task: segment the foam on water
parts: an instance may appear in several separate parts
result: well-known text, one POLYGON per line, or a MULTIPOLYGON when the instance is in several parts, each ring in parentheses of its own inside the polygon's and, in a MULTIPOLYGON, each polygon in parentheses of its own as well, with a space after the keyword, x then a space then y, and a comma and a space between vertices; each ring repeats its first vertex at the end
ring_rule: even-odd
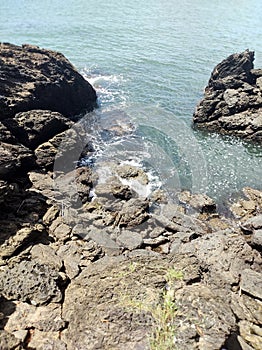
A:
POLYGON ((170 192, 185 188, 206 193, 215 198, 221 199, 232 196, 244 186, 251 186, 261 189, 262 167, 261 161, 262 149, 254 145, 248 145, 241 141, 191 129, 192 112, 200 98, 215 65, 232 53, 249 49, 255 51, 255 67, 262 68, 261 29, 262 0, 252 0, 252 7, 247 0, 231 1, 185 0, 177 6, 170 0, 161 1, 156 0, 124 2, 119 0, 113 2, 102 0, 75 0, 65 6, 63 0, 30 1, 10 0, 1 4, 1 14, 4 19, 0 25, 1 40, 17 44, 30 43, 62 52, 85 76, 96 88, 99 99, 100 109, 89 116, 90 122, 89 135, 96 148, 91 163, 108 156, 120 161, 138 159, 147 170, 151 167, 162 183, 170 192), (132 133, 128 136, 112 135, 104 125, 116 115, 120 115, 118 111, 128 116, 136 128, 136 135, 132 133))
POLYGON ((92 68, 81 70, 81 72, 84 77, 95 89, 97 93, 98 97, 98 103, 100 107, 115 104, 124 106, 127 102, 128 97, 126 93, 123 88, 125 81, 123 75, 117 75, 103 74, 97 71, 97 69, 92 68))
MULTIPOLYGON (((95 151, 92 156, 92 163, 97 165, 112 161, 118 164, 133 164, 144 169, 150 176, 151 189, 164 188, 171 196, 175 196, 178 191, 187 189, 195 193, 204 193, 212 197, 222 205, 225 199, 229 200, 245 186, 252 186, 261 189, 262 167, 262 146, 249 144, 236 138, 193 129, 190 123, 161 108, 133 104, 121 109, 110 107, 100 108, 87 117, 89 138, 93 143, 95 151)), ((89 159, 83 159, 83 163, 90 164, 89 159)), ((142 193, 142 189, 136 189, 142 193)))

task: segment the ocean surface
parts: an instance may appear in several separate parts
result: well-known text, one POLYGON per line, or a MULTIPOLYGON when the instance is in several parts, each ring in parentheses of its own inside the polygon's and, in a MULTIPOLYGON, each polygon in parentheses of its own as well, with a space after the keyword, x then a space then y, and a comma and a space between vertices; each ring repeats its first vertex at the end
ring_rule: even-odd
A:
POLYGON ((91 120, 99 121, 93 131, 101 136, 98 126, 118 119, 124 125, 130 123, 137 129, 135 135, 114 139, 101 138, 97 144, 100 158, 140 163, 158 179, 156 186, 161 186, 171 193, 183 189, 206 193, 221 203, 235 196, 244 185, 262 189, 262 147, 253 146, 237 139, 199 131, 192 129, 192 117, 195 106, 202 96, 204 88, 215 65, 232 53, 240 52, 248 48, 255 51, 255 67, 262 68, 262 0, 221 0, 217 1, 203 0, 149 0, 145 1, 65 0, 0 0, 0 41, 17 44, 28 43, 62 52, 94 86, 98 93, 100 107, 92 115, 91 120))

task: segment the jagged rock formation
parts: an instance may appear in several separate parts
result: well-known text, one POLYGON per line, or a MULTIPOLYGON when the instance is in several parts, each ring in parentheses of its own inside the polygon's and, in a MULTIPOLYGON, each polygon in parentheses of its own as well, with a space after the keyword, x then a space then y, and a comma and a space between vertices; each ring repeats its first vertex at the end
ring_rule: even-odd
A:
POLYGON ((15 113, 37 109, 44 109, 59 112, 68 117, 71 117, 85 111, 92 111, 96 103, 96 92, 88 82, 80 75, 66 58, 62 54, 30 45, 22 45, 22 47, 6 43, 0 43, 0 120, 7 118, 14 117, 15 113))
POLYGON ((254 69, 253 63, 254 59, 254 52, 247 50, 238 54, 233 54, 216 66, 212 72, 211 77, 205 90, 204 97, 200 102, 196 108, 193 118, 194 123, 199 127, 217 131, 223 134, 230 134, 239 136, 246 139, 262 143, 262 69, 254 69))
MULTIPOLYGON (((97 168, 78 166, 79 155, 92 156, 95 151, 86 135, 84 124, 75 124, 60 113, 44 109, 37 109, 9 115, 0 122, 0 202, 1 206, 0 227, 0 350, 52 349, 57 350, 94 349, 144 349, 159 349, 159 343, 167 349, 188 350, 232 350, 238 348, 259 350, 262 344, 261 329, 261 285, 262 277, 261 268, 262 192, 248 188, 244 189, 246 197, 231 205, 232 217, 223 217, 217 211, 215 202, 207 196, 186 191, 179 193, 177 203, 170 199, 160 190, 149 192, 150 181, 148 174, 141 168, 128 164, 120 164, 110 160, 96 164, 97 168)), ((131 132, 130 127, 117 129, 114 123, 105 127, 107 137, 131 132)), ((38 49, 32 49, 32 63, 38 49)), ((3 113, 16 109, 4 107, 3 113)), ((15 85, 14 92, 22 88, 15 85)), ((244 79, 245 73, 238 72, 244 79)))

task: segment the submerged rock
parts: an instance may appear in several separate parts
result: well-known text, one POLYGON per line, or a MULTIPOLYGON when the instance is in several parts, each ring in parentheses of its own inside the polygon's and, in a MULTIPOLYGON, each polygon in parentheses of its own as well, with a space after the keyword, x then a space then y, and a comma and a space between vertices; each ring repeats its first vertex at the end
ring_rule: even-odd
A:
POLYGON ((215 67, 211 75, 208 85, 205 90, 204 98, 199 103, 195 110, 193 118, 194 123, 199 127, 217 131, 224 134, 230 134, 239 136, 252 141, 262 142, 262 92, 261 87, 262 70, 253 70, 254 52, 247 50, 241 53, 231 55, 215 67))
MULTIPOLYGON (((91 109, 95 100, 88 99, 83 90, 90 88, 62 55, 30 46, 19 47, 1 43, 0 48, 1 97, 0 148, 0 201, 2 209, 0 223, 0 348, 21 349, 25 348, 66 350, 83 349, 150 349, 152 340, 160 348, 163 333, 165 348, 182 350, 193 349, 217 350, 227 346, 227 341, 233 333, 244 349, 259 349, 261 341, 261 258, 258 251, 261 247, 262 227, 261 218, 262 192, 249 188, 243 189, 247 199, 240 199, 231 209, 234 217, 225 222, 218 215, 214 201, 206 196, 185 191, 178 196, 183 207, 174 203, 160 191, 152 192, 150 177, 141 167, 123 163, 101 162, 92 168, 80 166, 83 155, 95 152, 85 128, 65 118, 83 109, 91 109), (30 108, 47 108, 51 110, 34 110, 30 108), (18 60, 21 66, 14 66, 18 60), (56 111, 64 112, 65 117, 56 111)), ((252 69, 253 55, 247 52, 240 56, 233 56, 214 71, 207 89, 211 102, 235 114, 220 117, 221 126, 225 119, 238 127, 236 114, 246 113, 242 109, 253 101, 254 106, 258 106, 262 72, 252 69), (219 103, 221 97, 227 107, 219 103)), ((116 119, 112 128, 101 119, 103 134, 101 138, 121 137, 131 130, 116 119)), ((252 125, 249 129, 249 118, 242 121, 243 130, 260 130, 260 119, 252 116, 252 125)), ((214 120, 211 115, 207 122, 214 120)))
POLYGON ((66 58, 62 54, 30 45, 26 45, 18 46, 6 43, 0 43, 0 74, 1 78, 0 99, 0 108, 1 112, 0 119, 13 118, 16 113, 36 109, 47 109, 59 112, 69 117, 79 114, 84 111, 92 111, 96 103, 96 92, 88 82, 80 75, 66 58))

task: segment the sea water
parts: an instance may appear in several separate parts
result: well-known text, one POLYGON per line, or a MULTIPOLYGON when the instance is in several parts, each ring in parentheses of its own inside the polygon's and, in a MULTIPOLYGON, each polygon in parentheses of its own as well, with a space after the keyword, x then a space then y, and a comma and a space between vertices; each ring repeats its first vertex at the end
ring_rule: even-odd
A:
POLYGON ((113 113, 116 117, 124 115, 126 120, 134 125, 136 133, 129 137, 108 141, 101 139, 99 156, 122 161, 137 161, 159 178, 159 183, 170 192, 182 189, 205 193, 221 202, 230 198, 246 185, 261 189, 262 165, 262 146, 250 145, 238 139, 192 129, 192 116, 194 108, 203 95, 203 90, 215 65, 232 53, 240 52, 248 48, 255 51, 255 67, 262 68, 262 0, 222 0, 218 1, 202 0, 162 0, 132 1, 116 0, 112 1, 98 0, 12 0, 6 1, 0 0, 0 41, 17 44, 28 43, 62 52, 95 87, 99 97, 99 109, 93 113, 97 120, 111 120, 113 113))

